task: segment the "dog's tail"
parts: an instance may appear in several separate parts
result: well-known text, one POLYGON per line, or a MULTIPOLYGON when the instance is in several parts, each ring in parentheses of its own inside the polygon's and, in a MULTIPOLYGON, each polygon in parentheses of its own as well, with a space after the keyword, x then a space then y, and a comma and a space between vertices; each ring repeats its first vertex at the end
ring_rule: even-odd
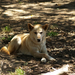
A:
POLYGON ((8 55, 10 55, 10 53, 7 47, 5 46, 3 47, 2 47, 0 51, 8 55))

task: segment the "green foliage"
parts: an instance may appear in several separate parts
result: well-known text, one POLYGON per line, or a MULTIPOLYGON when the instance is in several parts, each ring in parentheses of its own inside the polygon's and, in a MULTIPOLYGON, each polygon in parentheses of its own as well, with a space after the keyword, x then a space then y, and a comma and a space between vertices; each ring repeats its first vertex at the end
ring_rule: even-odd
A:
POLYGON ((6 26, 3 28, 1 28, 3 32, 10 32, 11 30, 10 26, 8 26, 10 25, 6 26))
POLYGON ((54 31, 49 32, 48 30, 47 35, 48 36, 57 36, 59 34, 56 32, 52 32, 54 31))
POLYGON ((21 69, 16 69, 15 72, 19 75, 24 75, 24 71, 21 69))
POLYGON ((21 70, 23 69, 17 68, 19 69, 16 69, 14 73, 12 72, 9 74, 14 75, 25 75, 25 71, 21 70))
POLYGON ((55 24, 51 25, 50 27, 52 30, 57 28, 59 27, 55 24))
POLYGON ((6 38, 4 37, 1 39, 4 40, 6 38))
POLYGON ((39 23, 35 21, 34 24, 38 24, 39 23))
POLYGON ((14 36, 14 35, 11 36, 3 37, 2 40, 6 40, 10 41, 14 36))
POLYGON ((6 14, 4 14, 4 17, 6 17, 6 14))
POLYGON ((28 65, 28 62, 27 62, 25 63, 24 64, 24 65, 28 65))

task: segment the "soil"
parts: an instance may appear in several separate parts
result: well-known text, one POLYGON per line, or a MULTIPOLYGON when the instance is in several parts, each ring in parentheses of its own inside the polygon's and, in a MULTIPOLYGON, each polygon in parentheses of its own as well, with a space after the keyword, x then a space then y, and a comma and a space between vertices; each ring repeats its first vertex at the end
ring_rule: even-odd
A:
POLYGON ((47 42, 46 44, 49 55, 53 57, 57 60, 56 62, 48 61, 45 63, 41 63, 41 59, 35 58, 31 56, 23 55, 17 55, 19 56, 14 55, 8 56, 5 54, 0 52, 0 74, 4 75, 8 75, 10 71, 11 72, 14 72, 17 67, 21 67, 26 73, 26 75, 37 75, 41 73, 50 72, 48 71, 53 71, 52 67, 55 67, 53 68, 57 69, 61 67, 66 64, 69 64, 74 66, 70 68, 70 72, 66 73, 69 75, 75 75, 75 1, 73 0, 41 0, 35 1, 37 0, 0 0, 0 48, 7 44, 8 44, 9 40, 3 41, 2 38, 7 36, 8 35, 15 35, 21 33, 28 33, 28 30, 27 23, 35 24, 39 23, 43 25, 47 23, 49 26, 48 31, 58 32, 57 33, 59 34, 55 36, 47 36, 47 42), (9 33, 7 33, 3 32, 2 28, 6 26, 9 25, 11 29, 12 27, 12 31, 9 33))

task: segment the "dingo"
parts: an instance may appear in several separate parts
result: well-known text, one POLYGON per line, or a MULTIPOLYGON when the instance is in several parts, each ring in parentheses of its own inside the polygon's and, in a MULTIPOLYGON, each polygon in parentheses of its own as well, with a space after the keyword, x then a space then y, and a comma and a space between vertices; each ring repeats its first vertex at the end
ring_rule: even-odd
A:
POLYGON ((48 27, 48 25, 47 24, 43 25, 38 24, 34 26, 32 24, 28 24, 28 28, 30 33, 28 34, 24 33, 26 34, 20 34, 13 37, 8 45, 8 47, 5 46, 1 48, 1 51, 4 52, 9 55, 13 53, 18 52, 28 55, 31 55, 35 57, 42 58, 44 57, 45 58, 49 60, 55 60, 53 57, 49 56, 47 52, 46 45, 45 46, 46 42, 46 31, 48 27))

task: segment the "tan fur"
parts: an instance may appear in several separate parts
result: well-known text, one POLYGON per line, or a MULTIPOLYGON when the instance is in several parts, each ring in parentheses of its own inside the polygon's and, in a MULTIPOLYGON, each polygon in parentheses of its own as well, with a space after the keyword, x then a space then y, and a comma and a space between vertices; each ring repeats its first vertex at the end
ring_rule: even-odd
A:
POLYGON ((6 53, 6 54, 10 55, 10 53, 7 48, 6 46, 5 46, 1 48, 1 51, 6 53))
POLYGON ((30 24, 28 24, 28 28, 30 32, 29 34, 24 33, 26 34, 20 34, 13 37, 8 46, 9 47, 5 47, 5 46, 1 48, 1 52, 2 51, 9 55, 13 53, 19 52, 27 55, 31 55, 35 57, 42 58, 44 57, 45 58, 49 60, 54 60, 54 58, 52 58, 52 57, 48 55, 46 47, 45 43, 46 45, 46 31, 48 27, 48 25, 47 24, 43 25, 38 24, 34 26, 30 24))

